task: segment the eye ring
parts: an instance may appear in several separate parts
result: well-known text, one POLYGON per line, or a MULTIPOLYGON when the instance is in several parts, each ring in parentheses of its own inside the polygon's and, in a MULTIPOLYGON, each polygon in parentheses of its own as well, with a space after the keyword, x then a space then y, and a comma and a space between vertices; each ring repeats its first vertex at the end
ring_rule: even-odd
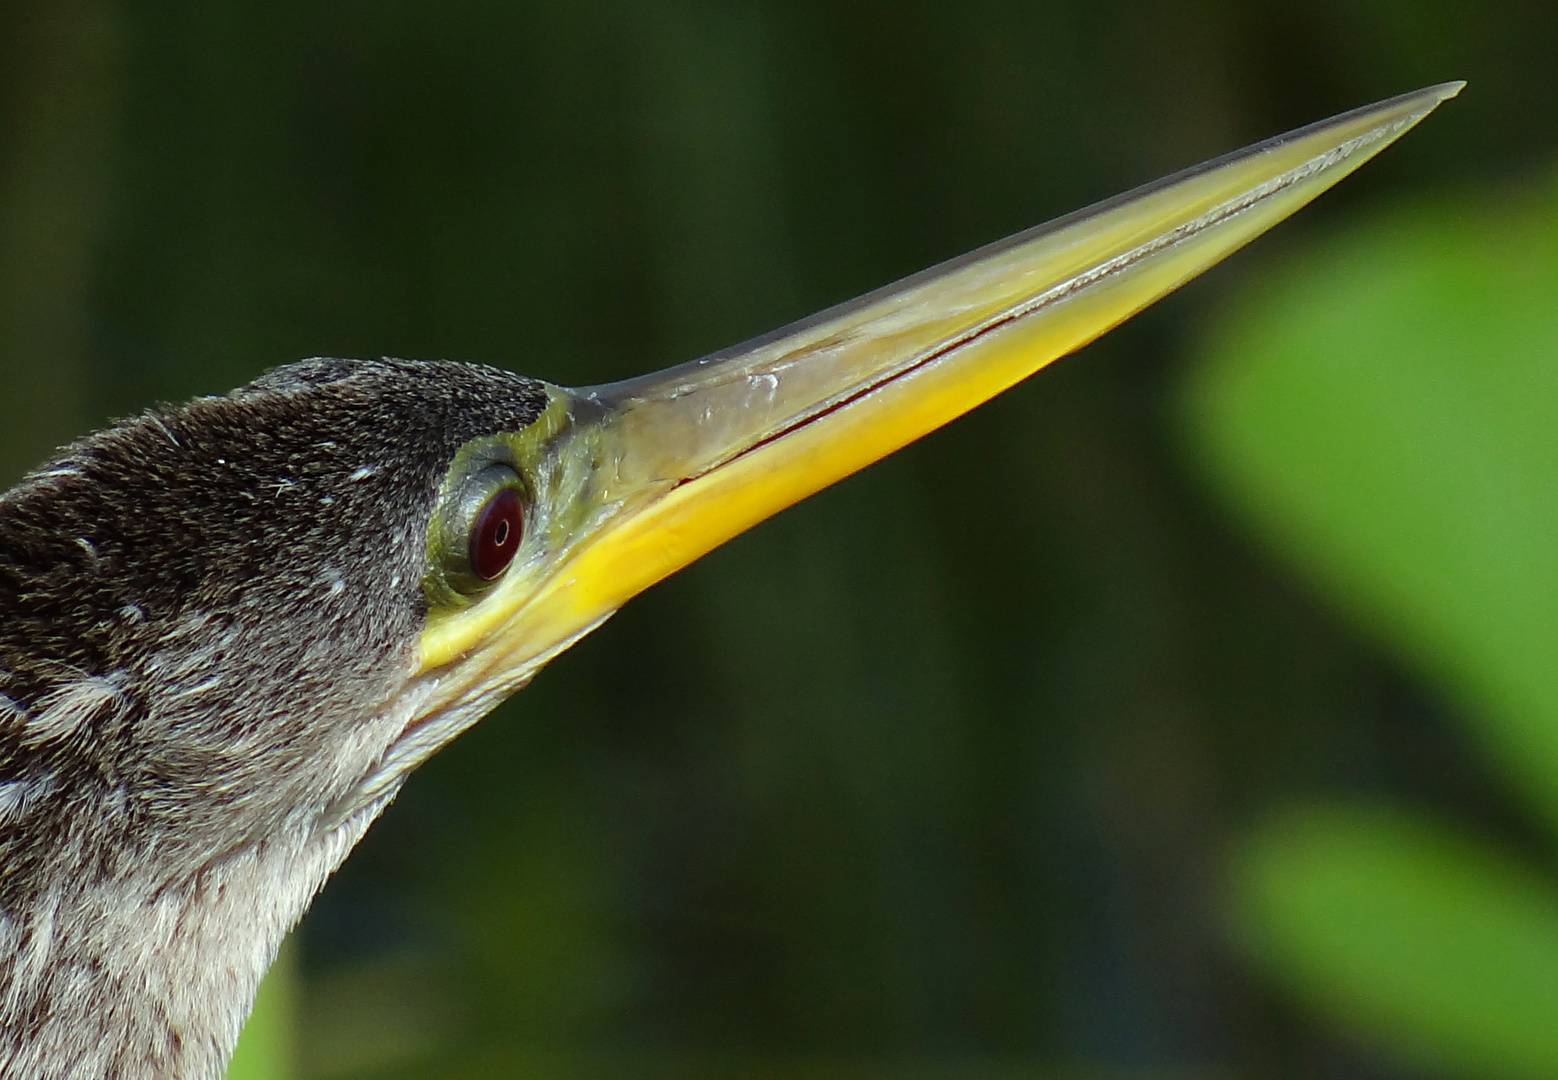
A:
POLYGON ((456 593, 474 597, 487 590, 507 572, 524 541, 529 492, 515 470, 506 463, 492 462, 467 478, 440 517, 438 555, 443 582, 456 593))

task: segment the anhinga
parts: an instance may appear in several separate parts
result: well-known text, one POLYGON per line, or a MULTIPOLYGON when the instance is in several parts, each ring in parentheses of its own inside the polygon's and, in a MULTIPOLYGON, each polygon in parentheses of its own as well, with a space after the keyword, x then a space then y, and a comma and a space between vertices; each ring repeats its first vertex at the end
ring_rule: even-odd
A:
POLYGON ((261 978, 286 931, 415 767, 637 593, 769 515, 927 433, 1117 324, 1281 220, 1373 155, 1460 88, 1449 83, 1370 106, 1236 153, 987 247, 723 353, 627 382, 573 390, 495 369, 444 362, 314 359, 279 368, 230 394, 149 412, 71 444, 0 498, 0 1073, 11 1080, 218 1078, 261 978))

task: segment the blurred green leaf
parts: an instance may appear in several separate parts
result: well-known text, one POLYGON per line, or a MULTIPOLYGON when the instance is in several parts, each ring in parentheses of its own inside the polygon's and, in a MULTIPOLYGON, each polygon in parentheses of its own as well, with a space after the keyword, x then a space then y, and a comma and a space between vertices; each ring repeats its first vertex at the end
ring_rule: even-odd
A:
POLYGON ((1190 396, 1193 434, 1210 472, 1268 536, 1394 648, 1460 698, 1481 735, 1551 823, 1558 826, 1558 575, 1558 201, 1549 190, 1541 199, 1505 200, 1498 207, 1450 201, 1357 229, 1274 278, 1261 294, 1243 296, 1211 341, 1190 396))
MULTIPOLYGON (((1558 201, 1549 190, 1542 198, 1504 199, 1499 206, 1450 201, 1386 219, 1318 250, 1242 302, 1214 336, 1190 394, 1192 432, 1208 470, 1263 534, 1390 647, 1460 701, 1463 715, 1549 825, 1558 825, 1558 472, 1558 201)), ((1558 1076, 1558 891, 1466 838, 1399 814, 1333 809, 1288 818, 1248 836, 1237 864, 1233 889, 1243 938, 1252 953, 1303 999, 1400 1055, 1476 1077, 1522 1078, 1558 1076)))
POLYGON ((1546 1078, 1558 1075, 1558 891, 1468 838, 1394 812, 1335 808, 1290 815, 1255 833, 1241 849, 1235 875, 1244 941, 1306 998, 1354 1029, 1385 1036, 1403 1056, 1479 1077, 1546 1078))

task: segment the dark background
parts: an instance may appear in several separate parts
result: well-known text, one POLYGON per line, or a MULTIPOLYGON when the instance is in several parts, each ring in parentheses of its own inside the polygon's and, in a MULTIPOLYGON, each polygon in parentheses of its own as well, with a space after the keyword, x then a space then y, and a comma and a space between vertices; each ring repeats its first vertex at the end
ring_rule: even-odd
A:
POLYGON ((1223 926, 1219 881, 1226 842, 1282 801, 1314 792, 1393 792, 1518 839, 1524 827, 1436 700, 1392 667, 1229 520, 1204 490, 1176 429, 1175 392, 1201 331, 1241 280, 1376 209, 1444 191, 1527 182, 1558 150, 1558 6, 1547 3, 1306 2, 613 3, 8 0, 0 9, 0 472, 8 483, 60 441, 154 401, 225 390, 276 364, 312 354, 441 356, 496 363, 570 385, 623 377, 701 354, 1157 175, 1351 106, 1452 77, 1471 80, 1466 94, 1295 222, 1109 337, 967 418, 746 535, 644 596, 422 771, 325 893, 299 933, 302 1076, 1035 1076, 1407 1077, 1294 1007, 1241 963, 1223 926))

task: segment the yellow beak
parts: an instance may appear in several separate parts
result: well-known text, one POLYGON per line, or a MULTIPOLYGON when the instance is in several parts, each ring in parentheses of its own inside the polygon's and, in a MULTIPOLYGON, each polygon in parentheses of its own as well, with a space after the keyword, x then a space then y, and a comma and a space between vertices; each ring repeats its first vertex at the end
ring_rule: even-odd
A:
POLYGON ((1105 332, 1247 243, 1356 169, 1462 87, 1447 83, 1372 105, 1234 153, 994 244, 725 352, 634 380, 576 390, 552 387, 553 406, 538 424, 533 484, 536 496, 528 554, 479 604, 432 615, 421 642, 421 676, 435 685, 425 714, 481 711, 641 591, 756 523, 937 428, 1105 332))

